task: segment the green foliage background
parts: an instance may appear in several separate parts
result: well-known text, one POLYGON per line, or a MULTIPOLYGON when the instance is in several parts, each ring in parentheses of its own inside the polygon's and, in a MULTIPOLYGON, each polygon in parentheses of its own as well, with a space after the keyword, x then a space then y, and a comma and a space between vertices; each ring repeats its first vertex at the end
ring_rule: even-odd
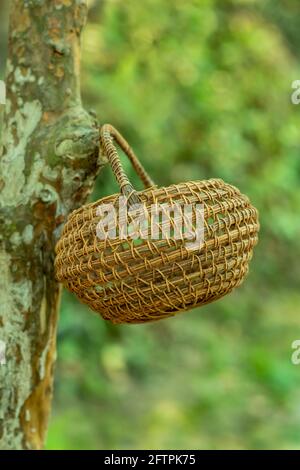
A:
MULTIPOLYGON (((259 209, 261 225, 260 242, 256 249, 247 281, 236 292, 212 305, 154 324, 142 326, 112 326, 93 314, 71 295, 64 293, 59 330, 55 401, 47 445, 48 449, 111 449, 150 448, 167 449, 194 448, 223 449, 300 448, 300 368, 291 364, 291 342, 300 338, 299 258, 300 254, 300 167, 299 150, 300 108, 291 104, 291 83, 299 78, 300 8, 298 0, 172 0, 107 0, 102 2, 90 1, 90 18, 84 33, 82 53, 82 92, 86 106, 95 110, 101 122, 112 122, 127 137, 158 184, 163 185, 184 180, 219 177, 240 187, 259 209)), ((117 187, 110 170, 106 168, 99 177, 93 199, 115 192, 117 187)), ((138 186, 128 164, 128 172, 138 186)))

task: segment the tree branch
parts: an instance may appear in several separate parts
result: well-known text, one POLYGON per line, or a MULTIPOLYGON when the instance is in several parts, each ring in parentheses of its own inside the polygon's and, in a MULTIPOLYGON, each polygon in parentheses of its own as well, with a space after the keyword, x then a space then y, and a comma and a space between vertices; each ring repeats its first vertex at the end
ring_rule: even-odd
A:
POLYGON ((55 280, 53 271, 54 247, 61 225, 70 211, 83 204, 92 188, 99 169, 97 124, 81 105, 79 78, 80 33, 86 19, 87 9, 85 2, 78 0, 11 0, 11 7, 7 72, 7 99, 2 137, 2 150, 0 156, 0 267, 2 279, 0 287, 0 339, 6 342, 7 364, 0 368, 0 449, 39 449, 43 446, 51 403, 56 331, 60 289, 55 280))

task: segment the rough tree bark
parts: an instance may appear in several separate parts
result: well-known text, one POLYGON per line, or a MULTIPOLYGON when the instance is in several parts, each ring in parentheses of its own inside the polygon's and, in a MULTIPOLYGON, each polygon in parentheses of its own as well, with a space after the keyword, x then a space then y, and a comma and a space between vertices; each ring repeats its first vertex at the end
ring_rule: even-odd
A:
POLYGON ((53 266, 55 243, 61 226, 67 214, 86 200, 99 169, 97 126, 92 117, 82 108, 80 95, 79 72, 80 34, 87 16, 87 5, 81 0, 11 0, 9 43, 6 80, 7 88, 7 99, 2 134, 2 147, 0 158, 0 339, 6 343, 6 365, 0 368, 0 449, 39 449, 43 447, 51 403, 56 330, 60 288, 54 279, 53 266))

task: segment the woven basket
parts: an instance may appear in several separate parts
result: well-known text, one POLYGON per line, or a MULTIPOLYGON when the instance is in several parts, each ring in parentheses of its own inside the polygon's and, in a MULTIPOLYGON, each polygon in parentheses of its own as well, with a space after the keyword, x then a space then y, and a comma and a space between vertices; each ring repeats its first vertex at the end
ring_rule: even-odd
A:
MULTIPOLYGON (((101 314, 104 319, 117 323, 141 323, 165 318, 186 310, 209 303, 224 296, 241 283, 248 271, 248 264, 257 241, 259 227, 257 211, 237 188, 218 179, 182 183, 161 188, 156 187, 139 162, 132 150, 118 132, 111 125, 104 125, 100 132, 102 149, 109 161, 120 187, 120 192, 74 211, 69 217, 56 248, 56 276, 68 290, 75 292, 79 299, 101 314), (106 204, 119 210, 119 194, 126 196, 129 209, 135 208, 137 203, 141 203, 148 211, 155 204, 165 204, 178 206, 198 204, 203 207, 203 243, 189 248, 183 230, 181 238, 175 239, 171 236, 158 239, 145 239, 126 236, 119 230, 114 238, 108 237, 101 240, 97 234, 97 228, 103 217, 99 212, 99 206, 106 204), (147 189, 138 192, 134 190, 123 169, 113 142, 118 144, 129 158, 147 189)), ((176 216, 170 214, 170 224, 175 232, 176 216)), ((163 230, 166 219, 158 219, 157 226, 163 230)), ((195 210, 192 215, 191 227, 195 226, 196 214, 195 210)), ((133 222, 129 217, 128 225, 133 222)))

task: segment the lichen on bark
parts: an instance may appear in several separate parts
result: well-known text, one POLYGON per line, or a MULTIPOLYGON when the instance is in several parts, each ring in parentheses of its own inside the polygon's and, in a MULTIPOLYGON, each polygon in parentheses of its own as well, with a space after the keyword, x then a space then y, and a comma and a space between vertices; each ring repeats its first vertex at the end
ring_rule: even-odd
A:
POLYGON ((60 289, 54 278, 53 264, 55 243, 66 216, 74 209, 85 202, 100 168, 97 123, 81 106, 79 73, 80 33, 86 19, 87 9, 86 2, 79 0, 11 0, 8 60, 6 79, 7 97, 2 134, 0 160, 0 339, 6 343, 6 365, 0 367, 0 449, 41 449, 44 443, 51 403, 53 383, 53 369, 56 353, 56 334, 60 289))

